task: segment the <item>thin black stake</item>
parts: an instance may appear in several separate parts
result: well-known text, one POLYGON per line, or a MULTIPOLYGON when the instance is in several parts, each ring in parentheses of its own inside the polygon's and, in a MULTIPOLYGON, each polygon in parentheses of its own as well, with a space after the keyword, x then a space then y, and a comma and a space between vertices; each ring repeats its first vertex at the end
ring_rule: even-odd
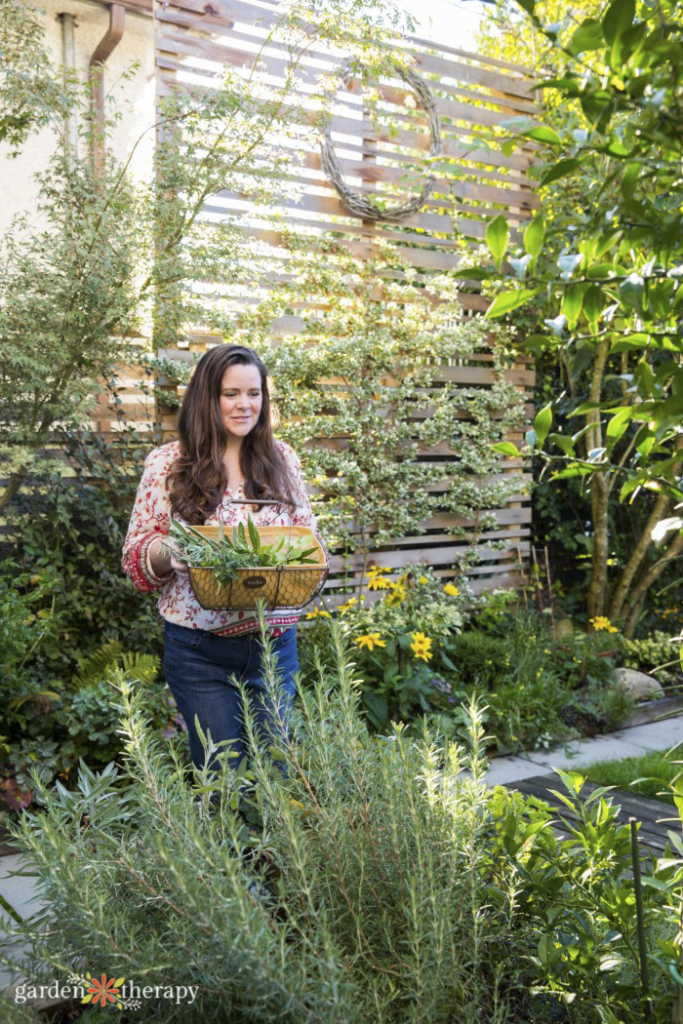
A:
POLYGON ((647 966, 647 955, 645 935, 641 878, 637 826, 637 819, 631 816, 629 820, 631 833, 631 848, 634 884, 634 892, 636 907, 638 941, 642 995, 647 1020, 652 1019, 653 1007, 649 995, 649 982, 647 966))

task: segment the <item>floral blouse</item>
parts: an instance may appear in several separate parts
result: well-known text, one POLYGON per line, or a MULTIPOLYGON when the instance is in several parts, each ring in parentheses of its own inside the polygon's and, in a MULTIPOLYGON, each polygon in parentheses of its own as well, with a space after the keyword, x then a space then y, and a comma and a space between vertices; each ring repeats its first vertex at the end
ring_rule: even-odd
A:
MULTIPOLYGON (((149 561, 149 549, 153 541, 169 532, 171 509, 165 485, 167 475, 179 452, 179 441, 173 441, 152 451, 146 458, 123 549, 122 568, 140 592, 160 591, 157 608, 165 620, 190 628, 206 630, 221 635, 230 636, 259 630, 258 619, 254 611, 205 610, 197 602, 188 576, 182 576, 174 571, 162 578, 155 574, 149 561)), ((294 487, 296 508, 291 518, 288 509, 277 505, 261 506, 254 513, 247 504, 231 505, 231 498, 244 498, 242 483, 233 494, 227 487, 222 501, 213 514, 205 520, 205 525, 245 523, 249 514, 256 525, 305 525, 313 529, 327 556, 326 548, 318 533, 301 473, 299 460, 290 445, 276 437, 275 442, 284 456, 294 487)), ((302 614, 300 610, 282 608, 266 613, 270 634, 277 636, 298 622, 302 614)))

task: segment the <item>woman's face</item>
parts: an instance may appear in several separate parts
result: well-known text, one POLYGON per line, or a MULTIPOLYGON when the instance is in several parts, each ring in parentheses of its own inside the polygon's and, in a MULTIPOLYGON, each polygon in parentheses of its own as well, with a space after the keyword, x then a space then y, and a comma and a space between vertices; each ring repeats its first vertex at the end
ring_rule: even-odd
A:
POLYGON ((260 373, 256 366, 247 364, 234 364, 225 371, 221 382, 220 412, 223 423, 229 434, 239 438, 246 436, 255 427, 262 408, 263 399, 260 373))

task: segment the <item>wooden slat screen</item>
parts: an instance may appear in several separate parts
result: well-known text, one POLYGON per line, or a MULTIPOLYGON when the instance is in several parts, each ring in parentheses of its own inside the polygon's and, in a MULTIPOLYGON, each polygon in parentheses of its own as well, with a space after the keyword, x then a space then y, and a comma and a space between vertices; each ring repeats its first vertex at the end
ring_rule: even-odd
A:
MULTIPOLYGON (((437 174, 437 184, 423 210, 399 224, 362 222, 348 212, 322 173, 318 134, 315 128, 316 76, 337 66, 340 56, 318 44, 301 60, 294 99, 310 112, 309 122, 281 143, 292 150, 292 180, 304 188, 301 202, 285 202, 279 213, 286 225, 314 236, 333 231, 357 254, 370 253, 373 237, 391 242, 426 281, 433 274, 456 271, 461 261, 453 242, 455 231, 480 244, 488 221, 502 210, 509 217, 513 241, 519 240, 518 228, 539 205, 526 175, 534 157, 532 146, 507 156, 489 144, 504 133, 500 122, 515 115, 534 116, 533 79, 525 69, 415 37, 400 43, 413 56, 415 69, 431 86, 443 122, 443 157, 458 159, 458 177, 437 174)), ((226 64, 254 75, 265 90, 282 79, 287 59, 286 43, 275 34, 261 47, 279 18, 276 6, 255 0, 172 0, 156 6, 157 85, 160 98, 179 88, 203 92, 215 88, 226 64)), ((394 199, 402 195, 403 176, 408 172, 426 173, 422 159, 430 143, 425 115, 411 103, 410 90, 399 79, 380 86, 382 109, 396 121, 397 133, 373 124, 365 112, 357 81, 336 97, 331 133, 347 178, 354 188, 394 199)), ((519 559, 529 550, 530 507, 523 489, 528 482, 517 460, 503 459, 499 471, 518 475, 520 490, 505 507, 496 511, 497 528, 481 538, 507 541, 506 551, 482 550, 482 562, 472 573, 474 590, 517 583, 519 559)), ((444 578, 452 575, 452 561, 464 542, 446 531, 449 526, 468 526, 453 516, 440 514, 425 522, 426 533, 401 539, 375 556, 376 563, 397 568, 410 562, 429 561, 444 578)), ((287 256, 278 227, 265 223, 264 211, 246 195, 225 190, 216 194, 206 206, 206 214, 226 218, 240 211, 247 217, 246 234, 269 248, 275 270, 261 292, 287 272, 287 256)), ((494 376, 485 354, 468 365, 444 366, 434 381, 448 379, 464 386, 490 386, 494 376)), ((530 404, 535 375, 530 364, 522 362, 506 374, 530 404)), ((486 310, 486 299, 470 289, 460 295, 465 317, 486 310)), ((301 321, 294 315, 280 318, 273 335, 298 331, 301 321)), ((235 311, 253 306, 260 294, 232 294, 235 311)), ((190 347, 196 351, 220 340, 209 335, 195 337, 190 347)), ((339 586, 342 562, 335 558, 328 588, 339 586)), ((447 449, 422 453, 421 460, 454 457, 447 449)), ((135 417, 134 384, 121 409, 135 417)), ((173 417, 169 409, 162 417, 164 429, 173 432, 173 417)), ((345 560, 353 577, 360 565, 359 557, 345 560)), ((311 443, 336 443, 322 438, 311 443)))

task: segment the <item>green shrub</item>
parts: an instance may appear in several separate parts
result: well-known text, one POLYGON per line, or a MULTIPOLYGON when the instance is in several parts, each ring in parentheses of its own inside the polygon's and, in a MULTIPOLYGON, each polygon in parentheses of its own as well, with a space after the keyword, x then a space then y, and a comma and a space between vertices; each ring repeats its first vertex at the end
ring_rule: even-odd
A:
MULTIPOLYGON (((250 714, 246 715, 254 753, 249 767, 227 768, 217 779, 195 769, 193 787, 188 787, 183 766, 148 732, 144 695, 119 674, 127 757, 127 775, 111 766, 98 775, 82 764, 78 790, 48 789, 35 774, 45 810, 25 813, 15 831, 35 864, 49 909, 19 930, 34 941, 23 968, 31 979, 68 971, 200 986, 195 1003, 182 1005, 182 1021, 376 1022, 449 1021, 457 1006, 459 1021, 504 1021, 515 983, 505 980, 497 959, 505 949, 512 906, 490 906, 491 865, 487 846, 492 826, 480 755, 465 757, 454 744, 440 750, 429 736, 411 740, 399 726, 388 737, 371 736, 358 713, 358 686, 349 664, 350 650, 336 622, 330 640, 338 661, 335 675, 322 673, 313 689, 302 691, 289 742, 256 740, 250 714), (222 799, 220 810, 208 813, 217 789, 222 799), (237 804, 257 826, 250 832, 237 804), (286 775, 280 774, 272 757, 286 764, 286 775)), ((177 1020, 178 1006, 162 1002, 145 1006, 146 1019, 177 1020)), ((479 744, 482 734, 474 713, 474 740, 479 744)))
MULTIPOLYGON (((321 667, 316 685, 301 691, 288 738, 256 736, 247 701, 244 715, 252 753, 236 769, 224 752, 219 773, 191 768, 189 786, 185 766, 149 733, 145 695, 120 672, 117 679, 126 747, 126 773, 111 765, 97 774, 82 763, 77 790, 48 789, 34 772, 45 809, 25 813, 12 832, 34 863, 47 908, 21 924, 8 924, 5 931, 28 942, 20 967, 31 979, 102 974, 159 985, 197 985, 196 1000, 178 1005, 163 999, 144 1001, 144 1020, 226 1021, 407 1024, 524 1021, 641 1024, 645 1019, 638 959, 629 827, 616 825, 613 808, 599 795, 584 806, 578 798, 582 783, 579 773, 560 773, 578 824, 563 841, 553 836, 548 808, 500 788, 487 790, 483 777, 481 715, 470 708, 470 755, 451 742, 440 747, 428 732, 413 739, 398 725, 386 736, 370 735, 359 712, 359 681, 352 672, 350 638, 340 622, 328 623, 335 671, 321 667)), ((669 967, 676 964, 682 870, 677 861, 660 861, 643 888, 648 964, 657 1021, 671 1011, 674 993, 669 967)), ((266 651, 268 687, 277 688, 274 655, 266 651)))
POLYGON ((28 805, 36 795, 30 772, 35 765, 44 786, 59 777, 68 786, 82 757, 93 767, 100 767, 120 757, 121 743, 116 689, 112 682, 112 674, 117 668, 144 690, 151 725, 170 739, 184 726, 174 701, 165 683, 157 681, 160 658, 151 655, 122 653, 120 643, 112 642, 79 661, 78 668, 67 682, 55 681, 51 690, 41 689, 28 677, 22 686, 13 688, 10 676, 0 681, 0 692, 5 710, 5 733, 0 751, 0 786, 7 806, 14 811, 28 805))
POLYGON ((661 631, 655 630, 651 635, 643 639, 625 641, 624 665, 654 676, 664 687, 683 686, 683 665, 681 661, 681 648, 680 641, 661 631))
MULTIPOLYGON (((161 650, 162 624, 153 600, 137 591, 121 571, 121 553, 137 485, 137 477, 119 470, 107 489, 95 480, 52 478, 17 500, 11 514, 16 525, 12 556, 26 574, 41 573, 53 578, 59 627, 50 644, 43 647, 39 654, 48 672, 65 679, 74 667, 77 653, 88 653, 107 640, 120 639, 126 649, 157 653, 161 650)), ((106 463, 99 470, 106 471, 106 463)))
POLYGON ((510 672, 511 654, 509 646, 505 639, 472 628, 452 639, 450 647, 450 656, 457 668, 457 678, 464 685, 478 685, 487 690, 497 689, 497 684, 510 672))
MULTIPOLYGON (((533 991, 555 996, 545 1016, 530 1016, 531 1020, 626 1024, 644 1024, 649 1021, 681 1021, 677 973, 681 958, 680 914, 683 910, 683 868, 680 860, 648 860, 640 849, 643 884, 640 898, 648 986, 646 990, 641 975, 631 827, 617 822, 616 807, 600 789, 587 799, 580 799, 586 776, 577 771, 558 772, 569 814, 554 815, 567 838, 558 840, 543 819, 543 802, 506 801, 507 819, 501 827, 504 849, 519 870, 516 894, 517 918, 518 982, 533 991)), ((681 837, 675 836, 678 854, 681 837)), ((680 782, 676 793, 683 794, 680 782)))
MULTIPOLYGON (((375 729, 387 730, 391 720, 415 723, 421 715, 448 704, 451 696, 451 677, 455 671, 452 646, 468 616, 473 599, 466 581, 461 580, 458 587, 442 583, 431 567, 421 564, 407 565, 395 581, 388 574, 390 570, 371 567, 367 577, 367 590, 382 591, 383 599, 367 604, 364 594, 359 601, 355 593, 334 610, 335 617, 342 618, 349 630, 359 672, 363 680, 362 698, 364 710, 375 729)), ((305 679, 315 675, 315 658, 321 656, 324 664, 334 667, 334 653, 327 649, 328 632, 325 623, 331 613, 319 605, 304 616, 304 628, 301 632, 300 659, 305 679)))

